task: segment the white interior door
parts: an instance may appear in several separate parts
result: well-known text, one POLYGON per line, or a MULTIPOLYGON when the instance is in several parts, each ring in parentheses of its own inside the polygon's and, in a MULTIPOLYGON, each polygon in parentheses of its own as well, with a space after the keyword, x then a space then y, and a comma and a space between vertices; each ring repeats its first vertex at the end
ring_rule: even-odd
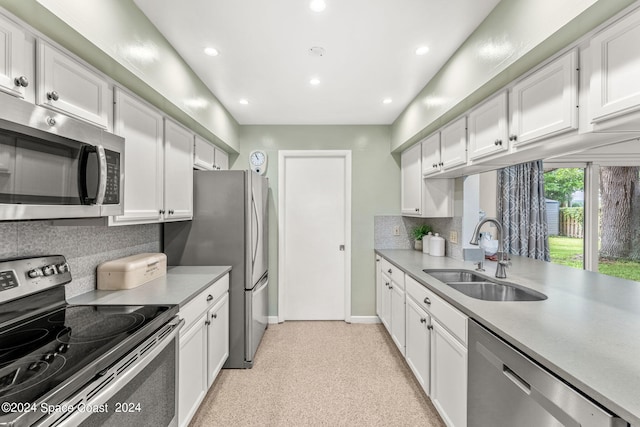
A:
POLYGON ((280 224, 279 247, 279 320, 350 320, 350 218, 351 158, 350 151, 281 151, 279 161, 279 220, 280 224))

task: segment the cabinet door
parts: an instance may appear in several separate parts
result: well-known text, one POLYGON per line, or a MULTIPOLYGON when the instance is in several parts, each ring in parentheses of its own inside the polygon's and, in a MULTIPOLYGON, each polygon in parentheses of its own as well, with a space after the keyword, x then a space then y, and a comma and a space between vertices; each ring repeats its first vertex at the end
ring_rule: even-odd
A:
POLYGON ((404 355, 405 353, 405 294, 404 290, 393 280, 391 283, 391 336, 401 353, 404 355))
POLYGON ((640 11, 636 11, 597 34, 591 41, 592 69, 590 88, 590 105, 591 121, 595 123, 626 113, 640 109, 640 47, 640 11))
POLYGON ((467 163, 467 156, 466 152, 467 146, 467 138, 466 117, 462 117, 448 125, 441 130, 441 167, 445 170, 467 163))
POLYGON ((391 280, 386 274, 382 274, 382 279, 381 304, 381 311, 380 318, 383 324, 386 328, 389 333, 391 333, 391 280))
POLYGON ((420 143, 415 145, 401 153, 401 212, 403 215, 420 216, 422 207, 422 186, 421 147, 420 143))
POLYGON ((124 215, 113 218, 112 225, 157 222, 161 221, 163 206, 163 117, 158 112, 134 97, 116 88, 115 95, 115 133, 125 138, 125 186, 124 215))
POLYGON ((24 98, 25 88, 29 83, 31 75, 25 68, 24 54, 25 50, 25 32, 18 26, 11 21, 0 15, 0 90, 24 98), (22 79, 17 81, 15 79, 22 79))
POLYGON ((422 172, 423 176, 431 175, 440 171, 441 167, 440 132, 437 132, 422 141, 422 172))
POLYGON ((40 105, 63 112, 107 129, 108 121, 108 110, 110 106, 111 94, 106 80, 96 73, 40 39, 38 45, 38 80, 36 103, 40 105))
POLYGON ((203 314, 188 331, 180 336, 179 371, 179 387, 178 391, 179 403, 178 411, 179 427, 187 426, 189 422, 197 410, 208 390, 207 377, 207 327, 206 323, 207 319, 206 314, 203 314))
POLYGON ((469 146, 468 155, 471 160, 477 159, 498 152, 508 150, 507 101, 507 92, 503 91, 498 95, 490 99, 473 109, 468 116, 469 146))
POLYGON ((208 311, 208 346, 207 379, 207 387, 211 386, 228 357, 229 353, 229 296, 226 292, 221 299, 208 311))
POLYGON ((545 66, 519 82, 512 87, 510 104, 511 116, 510 138, 512 146, 517 146, 576 129, 578 125, 577 114, 577 52, 573 50, 545 66))
POLYGON ((431 365, 431 399, 447 426, 456 427, 467 427, 467 349, 438 323, 436 319, 432 318, 431 365))
POLYGON ((194 134, 172 121, 165 118, 164 141, 164 221, 170 221, 191 219, 193 215, 193 148, 194 134))
POLYGON ((214 147, 215 155, 215 159, 214 166, 216 170, 227 170, 229 169, 228 162, 228 154, 222 150, 217 147, 214 147))
POLYGON ((414 300, 407 295, 406 302, 406 361, 418 381, 427 395, 430 395, 430 330, 431 318, 414 300))
POLYGON ((194 155, 194 168, 202 170, 214 170, 214 153, 215 147, 204 139, 197 135, 195 136, 194 155))

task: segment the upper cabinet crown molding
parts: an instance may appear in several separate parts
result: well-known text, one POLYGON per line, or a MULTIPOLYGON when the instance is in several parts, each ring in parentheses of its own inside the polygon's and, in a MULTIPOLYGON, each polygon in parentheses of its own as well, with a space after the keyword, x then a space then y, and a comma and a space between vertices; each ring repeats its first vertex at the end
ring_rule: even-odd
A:
POLYGON ((110 101, 112 96, 107 79, 95 72, 61 51, 40 39, 37 44, 38 55, 37 68, 38 83, 36 93, 36 103, 45 107, 62 112, 104 128, 108 129, 108 110, 111 106, 110 101))

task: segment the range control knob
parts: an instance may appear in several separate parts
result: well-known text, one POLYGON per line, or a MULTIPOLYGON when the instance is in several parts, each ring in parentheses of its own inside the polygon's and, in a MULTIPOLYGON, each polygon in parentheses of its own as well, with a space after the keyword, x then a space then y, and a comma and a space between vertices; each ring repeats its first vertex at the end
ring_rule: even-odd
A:
POLYGON ((48 265, 42 268, 43 275, 45 276, 50 276, 56 274, 57 272, 55 265, 48 265))
POLYGON ((59 274, 60 274, 68 272, 70 271, 68 263, 64 262, 66 263, 58 264, 57 266, 57 270, 59 274))
POLYGON ((43 273, 41 269, 37 268, 36 268, 27 272, 28 277, 31 278, 37 278, 43 276, 43 273))

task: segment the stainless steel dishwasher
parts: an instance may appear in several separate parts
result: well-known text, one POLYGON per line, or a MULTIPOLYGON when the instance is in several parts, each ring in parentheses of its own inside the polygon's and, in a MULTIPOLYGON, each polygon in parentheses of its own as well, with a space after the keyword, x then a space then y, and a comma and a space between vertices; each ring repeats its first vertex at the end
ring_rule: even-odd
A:
POLYGON ((598 406, 524 355, 474 321, 469 321, 468 393, 468 427, 554 427, 558 426, 585 427, 628 427, 626 422, 598 406))

